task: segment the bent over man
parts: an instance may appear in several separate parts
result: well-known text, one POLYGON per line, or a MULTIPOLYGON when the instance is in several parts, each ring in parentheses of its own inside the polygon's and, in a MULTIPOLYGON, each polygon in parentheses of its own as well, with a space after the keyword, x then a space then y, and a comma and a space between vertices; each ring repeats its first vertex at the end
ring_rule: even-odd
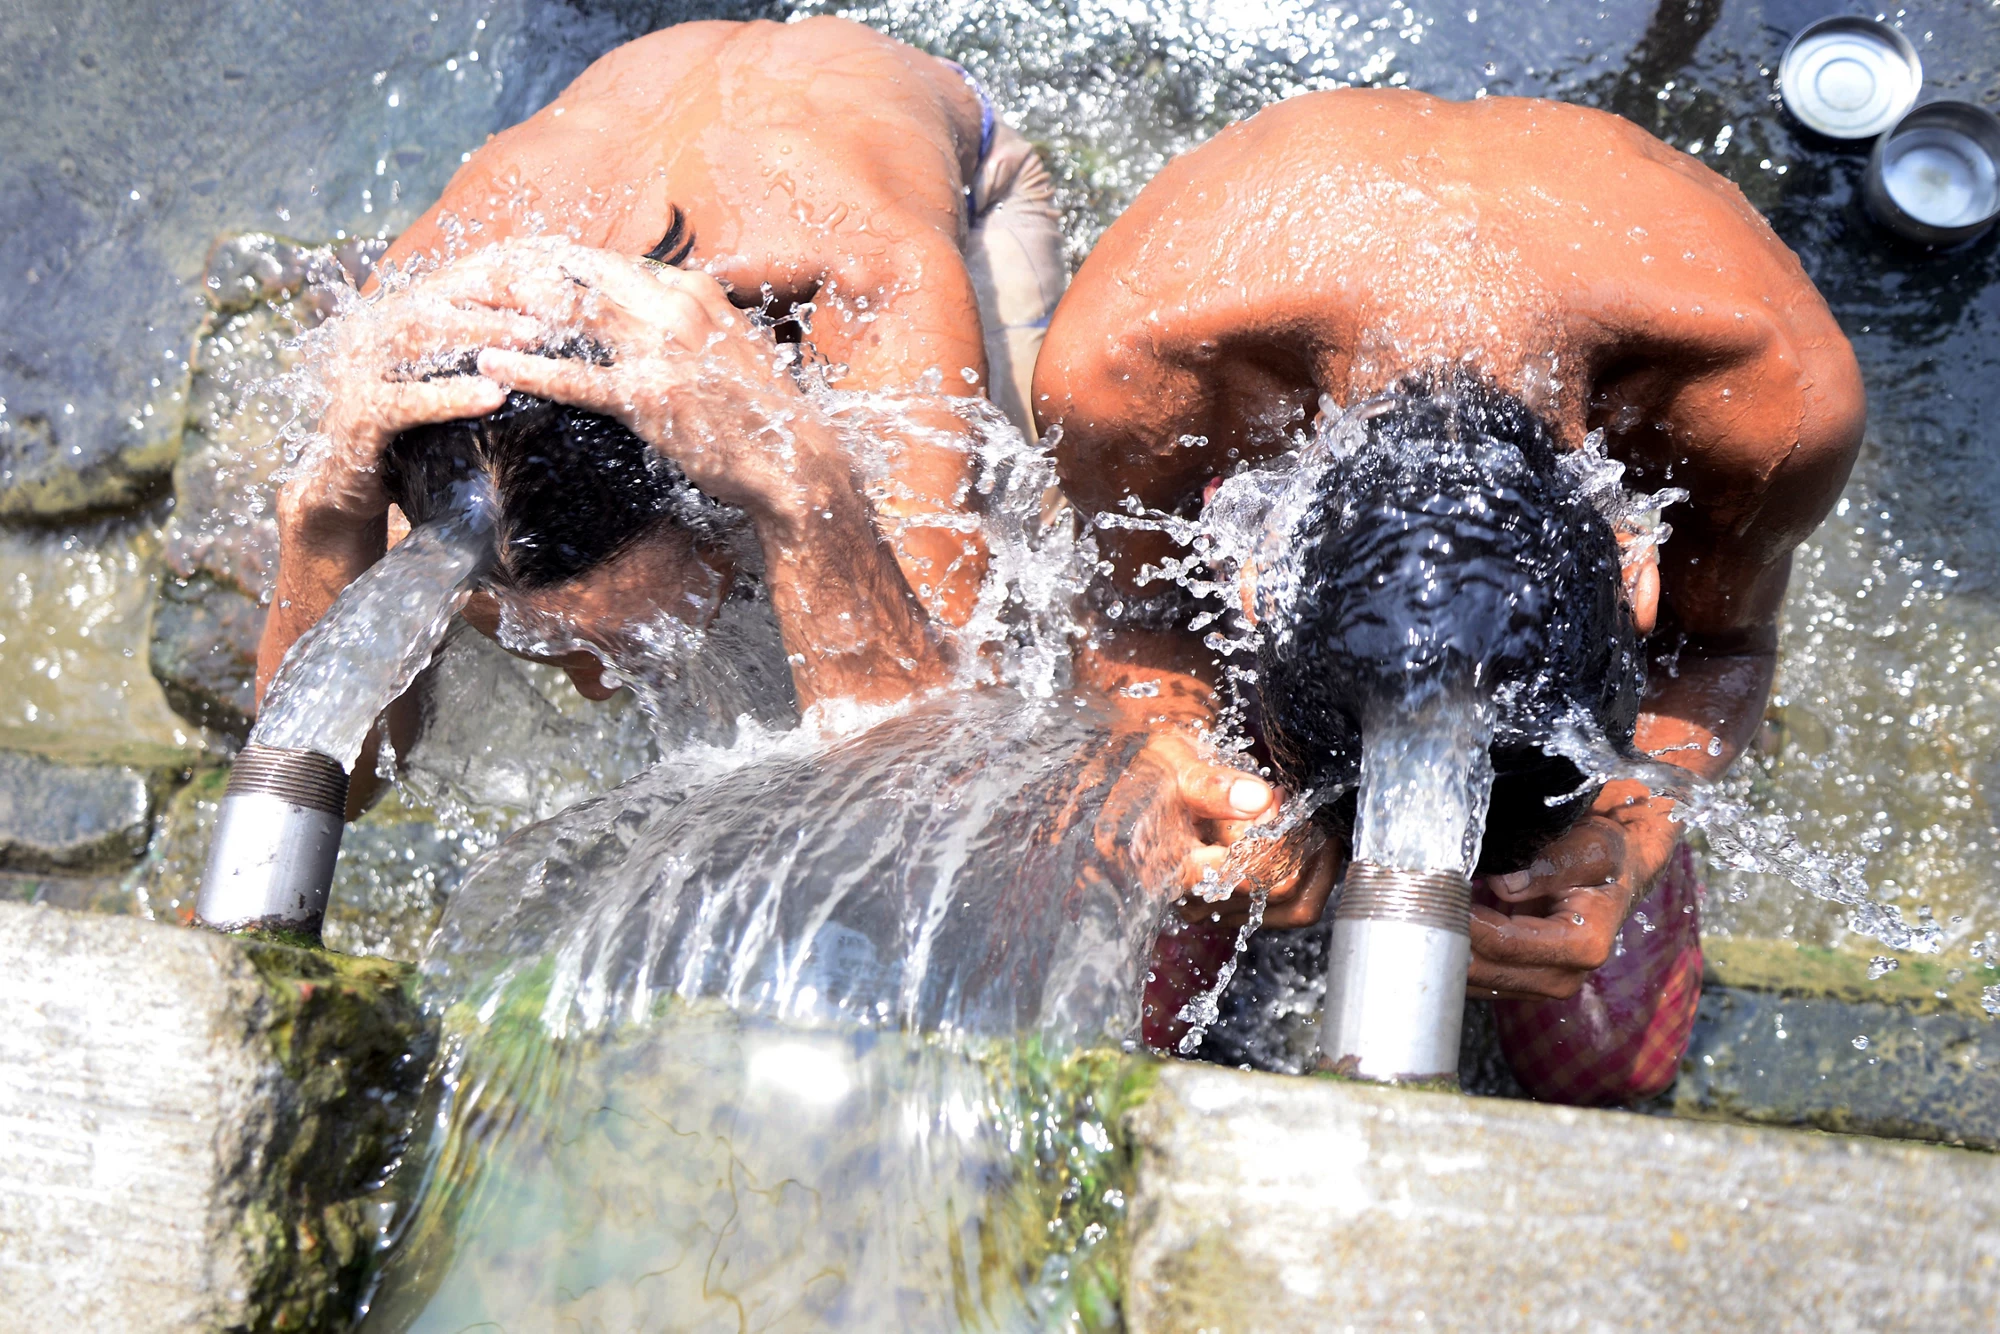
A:
MULTIPOLYGON (((485 471, 522 520, 507 532, 495 579, 504 597, 476 596, 465 616, 518 651, 559 662, 586 695, 609 695, 606 663, 658 654, 722 617, 755 565, 751 600, 775 617, 778 666, 805 707, 826 699, 894 702, 948 678, 938 627, 964 620, 985 567, 970 517, 972 454, 948 398, 984 392, 1024 422, 1027 375, 1065 273, 1047 172, 962 69, 845 20, 821 18, 795 24, 702 22, 665 29, 605 55, 548 107, 476 151, 439 200, 386 254, 376 296, 332 325, 321 358, 323 439, 279 495, 281 570, 260 653, 260 694, 290 646, 386 548, 393 481, 425 475, 414 459, 435 443, 485 471), (564 469, 603 469, 617 458, 664 519, 612 540, 600 515, 564 513, 564 469), (825 397, 802 388, 801 362, 823 367, 837 390, 908 397, 870 478, 825 397), (748 515, 748 542, 714 522, 713 503, 748 515)), ((1179 738, 1167 739, 1187 821, 1263 812, 1272 795, 1228 770, 1191 763, 1179 738)), ((372 787, 373 760, 363 755, 349 801, 359 807, 372 787)))
MULTIPOLYGON (((1097 245, 1056 313, 1035 379, 1035 407, 1045 425, 1059 425, 1062 483, 1085 514, 1110 510, 1134 496, 1151 508, 1192 516, 1218 478, 1291 449, 1319 411, 1357 408, 1422 420, 1397 404, 1449 384, 1477 383, 1478 414, 1575 451, 1595 429, 1638 487, 1687 489, 1664 547, 1633 541, 1623 578, 1631 615, 1653 658, 1633 742, 1660 759, 1712 779, 1731 763, 1760 723, 1774 673, 1777 619, 1793 550, 1830 509, 1861 441, 1865 401, 1853 352, 1795 258, 1730 183, 1618 117, 1568 105, 1502 97, 1458 105, 1413 92, 1350 90, 1301 96, 1264 111, 1169 165, 1097 245)), ((1693 887, 1677 858, 1671 801, 1631 782, 1610 782, 1574 826, 1514 865, 1487 865, 1472 923, 1472 994, 1500 997, 1502 1040, 1531 1091, 1578 1102, 1644 1097, 1669 1081, 1691 1025, 1699 978, 1693 887), (1604 969, 1633 904, 1651 894, 1642 946, 1604 969)), ((1191 725, 1213 717, 1218 663, 1168 607, 1149 617, 1140 571, 1173 553, 1160 532, 1107 530, 1126 614, 1100 630, 1096 670, 1106 682, 1158 683, 1161 726, 1191 725)), ((1334 877, 1323 869, 1273 893, 1266 924, 1301 925, 1318 919, 1334 877)))

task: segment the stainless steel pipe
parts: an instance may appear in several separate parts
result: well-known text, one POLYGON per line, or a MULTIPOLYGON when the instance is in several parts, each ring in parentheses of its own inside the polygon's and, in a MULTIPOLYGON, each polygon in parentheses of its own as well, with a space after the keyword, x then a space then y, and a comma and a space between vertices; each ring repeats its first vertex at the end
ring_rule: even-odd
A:
POLYGON ((343 831, 348 775, 336 760, 312 750, 277 748, 250 744, 238 755, 220 810, 196 906, 197 921, 219 930, 278 929, 315 938, 319 936, 343 831))
POLYGON ((1322 1067, 1339 1073, 1386 1082, 1456 1078, 1469 956, 1469 882, 1454 872, 1419 872, 1357 860, 1349 864, 1334 914, 1328 954, 1327 992, 1320 1033, 1322 1067))

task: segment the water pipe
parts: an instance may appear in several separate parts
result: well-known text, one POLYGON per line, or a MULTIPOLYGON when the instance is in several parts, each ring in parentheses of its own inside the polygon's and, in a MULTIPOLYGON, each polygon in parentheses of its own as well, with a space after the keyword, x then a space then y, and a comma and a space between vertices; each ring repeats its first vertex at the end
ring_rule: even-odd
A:
POLYGON ((343 831, 348 775, 337 761, 316 751, 258 745, 252 742, 238 755, 222 802, 196 906, 197 921, 218 930, 275 929, 319 939, 343 831))
POLYGON ((336 753, 352 760, 362 752, 366 732, 431 659, 468 587, 494 562, 495 500, 484 477, 453 480, 441 516, 418 527, 374 567, 347 587, 315 626, 291 646, 267 695, 256 728, 235 762, 218 818, 196 906, 196 921, 219 930, 279 930, 319 940, 342 837, 349 775, 336 753))
POLYGON ((1415 871, 1364 861, 1349 863, 1334 914, 1328 953, 1327 991, 1320 1029, 1322 1067, 1347 1075, 1379 1081, 1399 1082, 1456 1077, 1469 957, 1469 884, 1464 876, 1451 871, 1415 871))

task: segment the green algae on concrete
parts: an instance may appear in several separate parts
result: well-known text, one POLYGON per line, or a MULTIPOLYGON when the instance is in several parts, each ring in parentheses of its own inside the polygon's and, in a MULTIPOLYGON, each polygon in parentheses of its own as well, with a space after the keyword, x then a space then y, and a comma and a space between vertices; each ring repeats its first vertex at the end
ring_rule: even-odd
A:
POLYGON ((275 1113, 275 1130, 263 1160, 264 1188, 246 1203, 238 1227, 258 1265, 246 1301, 252 1329, 303 1330, 343 1326, 351 1317, 380 1228, 373 1191, 402 1149, 434 1040, 415 997, 412 972, 405 965, 245 937, 237 943, 263 983, 269 1003, 264 1034, 287 1091, 275 1113))
POLYGON ((0 1156, 0 1273, 7 1274, 8 1320, 19 1328, 241 1331, 338 1329, 347 1325, 379 1227, 371 1190, 398 1153, 433 1041, 401 967, 135 919, 0 903, 0 1014, 0 1123, 8 1126, 9 1152, 0 1156))
POLYGON ((1968 1017, 1984 1017, 1983 988, 2000 982, 2000 973, 1986 961, 1957 954, 1934 959, 1906 954, 1894 955, 1895 967, 1881 972, 1868 956, 1846 949, 1836 949, 1779 940, 1724 936, 1704 939, 1704 985, 1840 1000, 1860 1004, 1896 1005, 1915 1013, 1955 1013, 1968 1017))

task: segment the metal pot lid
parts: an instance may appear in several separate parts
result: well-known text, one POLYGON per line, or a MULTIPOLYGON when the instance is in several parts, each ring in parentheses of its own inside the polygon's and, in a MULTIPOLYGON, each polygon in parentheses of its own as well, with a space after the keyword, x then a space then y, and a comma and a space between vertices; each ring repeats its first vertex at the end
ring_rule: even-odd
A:
POLYGON ((1901 33, 1886 24, 1861 17, 1843 16, 1820 20, 1800 30, 1787 47, 1779 67, 1779 89, 1788 110, 1808 127, 1833 138, 1869 139, 1887 130, 1914 104, 1922 84, 1921 62, 1913 46, 1901 33))

